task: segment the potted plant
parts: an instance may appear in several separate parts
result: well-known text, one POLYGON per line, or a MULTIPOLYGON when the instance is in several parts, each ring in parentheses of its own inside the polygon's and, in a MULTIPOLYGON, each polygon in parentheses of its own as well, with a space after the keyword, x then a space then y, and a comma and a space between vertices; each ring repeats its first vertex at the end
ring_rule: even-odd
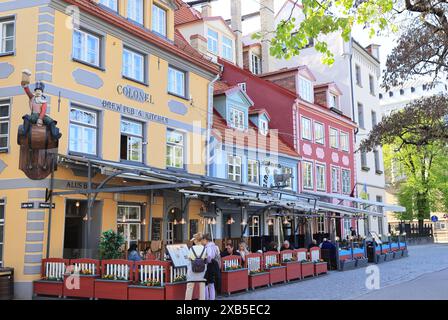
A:
POLYGON ((165 261, 141 261, 135 263, 133 275, 134 283, 128 286, 128 300, 165 300, 165 284, 168 277, 168 272, 170 269, 170 263, 165 261))
POLYGON ((69 260, 65 259, 55 258, 48 259, 43 259, 41 267, 41 279, 33 282, 33 295, 45 295, 52 296, 63 297, 64 278, 64 274, 66 270, 67 265, 69 264, 69 260))
POLYGON ((95 279, 99 277, 100 271, 100 264, 98 260, 88 259, 74 259, 70 261, 70 268, 69 266, 68 271, 64 276, 64 297, 72 297, 87 298, 94 299, 94 285, 95 279))
POLYGON ((237 256, 229 256, 222 258, 221 284, 221 293, 226 293, 224 294, 230 295, 231 293, 246 290, 248 290, 249 282, 248 269, 242 267, 241 262, 241 257, 237 256))
POLYGON ((129 285, 128 288, 128 300, 165 300, 165 291, 161 281, 157 279, 148 279, 148 280, 129 285))
POLYGON ((248 269, 249 287, 253 290, 258 287, 269 286, 269 272, 263 270, 263 258, 262 254, 258 253, 251 253, 246 256, 245 267, 248 269))
POLYGON ((281 261, 282 265, 286 267, 286 280, 289 281, 302 278, 301 277, 301 268, 300 264, 297 260, 297 256, 294 256, 293 251, 290 251, 289 254, 284 254, 282 251, 281 256, 281 261))
POLYGON ((110 259, 112 260, 102 260, 101 264, 102 270, 102 277, 95 279, 95 285, 94 289, 95 295, 95 299, 128 300, 128 287, 131 282, 132 278, 133 263, 126 260, 110 259))
POLYGON ((319 259, 319 261, 315 261, 314 264, 314 273, 316 276, 322 274, 326 274, 328 271, 328 266, 327 262, 322 259, 319 259))
POLYGON ((269 283, 271 284, 282 283, 286 282, 286 267, 281 265, 280 263, 271 263, 266 266, 266 269, 269 273, 269 283))

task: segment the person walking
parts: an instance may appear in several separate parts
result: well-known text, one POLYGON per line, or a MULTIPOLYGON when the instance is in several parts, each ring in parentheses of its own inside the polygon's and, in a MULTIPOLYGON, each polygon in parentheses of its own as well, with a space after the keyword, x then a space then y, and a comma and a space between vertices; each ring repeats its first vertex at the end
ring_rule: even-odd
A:
POLYGON ((199 300, 205 300, 205 287, 206 283, 205 274, 207 270, 207 266, 206 262, 207 254, 205 246, 201 244, 202 238, 202 233, 196 233, 190 241, 194 243, 189 250, 188 259, 192 262, 187 264, 187 284, 186 289, 185 300, 192 300, 193 293, 195 285, 198 284, 199 286, 199 300), (193 269, 193 264, 197 263, 198 259, 203 260, 204 267, 203 271, 197 272, 193 269))
POLYGON ((213 242, 210 234, 206 234, 203 238, 202 244, 205 246, 207 255, 206 262, 207 260, 207 270, 205 276, 206 280, 205 295, 206 300, 215 300, 216 296, 216 289, 219 289, 220 279, 220 251, 217 245, 213 242))

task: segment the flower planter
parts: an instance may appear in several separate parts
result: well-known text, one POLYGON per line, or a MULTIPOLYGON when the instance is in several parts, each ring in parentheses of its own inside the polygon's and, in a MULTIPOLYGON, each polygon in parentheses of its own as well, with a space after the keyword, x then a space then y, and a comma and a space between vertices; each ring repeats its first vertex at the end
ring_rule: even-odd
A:
POLYGON ((173 283, 166 283, 165 286, 165 299, 168 300, 185 300, 187 282, 175 282, 173 283))
POLYGON ((286 280, 289 281, 302 278, 301 277, 301 266, 299 262, 295 261, 292 261, 288 262, 283 262, 282 265, 286 267, 286 280))
POLYGON ((368 259, 364 257, 362 258, 358 258, 354 261, 356 261, 355 267, 358 268, 366 267, 368 264, 368 259))
POLYGON ((269 286, 270 282, 270 276, 269 272, 258 272, 260 273, 249 274, 249 288, 253 290, 256 288, 265 286, 269 286))
POLYGON ((56 296, 60 298, 63 297, 63 292, 64 282, 61 280, 58 281, 54 280, 38 280, 33 282, 33 291, 34 295, 56 296))
POLYGON ((64 297, 69 297, 86 298, 93 299, 95 294, 94 290, 95 286, 95 280, 99 277, 95 275, 79 275, 79 288, 71 288, 72 282, 68 278, 75 275, 64 275, 64 279, 63 294, 64 297))
POLYGON ((271 284, 282 283, 286 282, 286 267, 284 266, 274 266, 276 267, 271 267, 268 269, 267 269, 269 272, 269 283, 271 284))
POLYGON ((128 288, 128 300, 165 300, 165 287, 150 286, 138 285, 129 285, 128 288))
POLYGON ((128 300, 128 286, 132 282, 124 280, 115 280, 95 279, 95 296, 94 294, 95 299, 102 299, 123 300, 128 300))
POLYGON ((390 261, 394 259, 394 253, 392 252, 387 252, 385 255, 385 261, 390 261))
POLYGON ((386 255, 384 254, 377 254, 376 257, 376 262, 377 264, 380 263, 384 262, 386 258, 386 255))
POLYGON ((301 272, 302 278, 308 277, 310 276, 314 276, 314 263, 312 262, 301 262, 301 272))
POLYGON ((244 290, 248 290, 249 286, 249 282, 248 269, 242 268, 243 269, 230 270, 226 271, 222 271, 221 276, 221 293, 230 294, 234 292, 242 291, 244 290))
POLYGON ((396 250, 398 251, 394 251, 393 254, 394 254, 393 257, 394 259, 398 259, 402 258, 403 254, 404 253, 400 250, 396 250))
POLYGON ((345 271, 354 269, 356 265, 356 260, 349 259, 345 259, 340 261, 340 271, 345 271))
POLYGON ((314 273, 315 275, 326 274, 328 271, 328 267, 327 262, 315 262, 314 265, 314 273))

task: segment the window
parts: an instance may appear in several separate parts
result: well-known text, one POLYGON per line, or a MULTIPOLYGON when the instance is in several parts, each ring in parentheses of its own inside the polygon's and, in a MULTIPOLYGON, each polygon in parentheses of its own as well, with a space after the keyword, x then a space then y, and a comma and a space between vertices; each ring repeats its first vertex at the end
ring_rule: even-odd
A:
POLYGON ((358 103, 358 121, 359 127, 364 129, 364 112, 363 105, 360 103, 358 103))
POLYGON ((253 184, 259 184, 259 165, 258 161, 252 160, 248 160, 248 173, 247 171, 248 177, 248 183, 253 184))
POLYGON ((364 170, 368 170, 367 159, 367 153, 365 151, 361 151, 361 168, 364 170))
POLYGON ((145 56, 141 54, 127 48, 124 48, 123 51, 123 76, 140 82, 145 82, 145 56))
POLYGON ((5 215, 5 201, 2 199, 0 199, 0 267, 3 267, 3 251, 4 237, 4 233, 5 215))
POLYGON ((121 160, 126 160, 130 161, 143 162, 143 124, 138 122, 125 119, 121 119, 121 147, 120 156, 121 160))
POLYGON ((72 55, 74 59, 99 67, 100 65, 100 37, 86 31, 78 30, 74 30, 73 39, 73 50, 72 55))
POLYGON ((92 155, 97 155, 98 116, 97 112, 76 107, 71 107, 70 112, 69 144, 69 151, 74 152, 92 155))
POLYGON ((361 77, 361 69, 359 65, 355 65, 356 80, 356 84, 359 86, 362 86, 361 77))
POLYGON ((261 134, 266 136, 267 135, 269 130, 268 126, 268 122, 266 120, 260 119, 259 122, 260 128, 260 132, 261 134))
POLYGON ((340 145, 342 150, 348 152, 349 150, 349 134, 341 131, 340 134, 340 145))
POLYGON ((244 81, 244 83, 238 83, 238 85, 242 91, 246 92, 247 90, 247 85, 244 81))
POLYGON ((244 111, 233 108, 230 108, 229 121, 231 127, 234 128, 242 130, 244 130, 245 126, 245 115, 244 111))
POLYGON ((14 51, 15 41, 15 21, 11 18, 9 18, 4 20, 0 20, 0 54, 10 53, 14 51))
POLYGON ((293 172, 292 168, 288 167, 282 167, 282 174, 290 174, 290 178, 286 181, 284 188, 287 189, 292 189, 292 187, 293 175, 292 177, 293 172))
POLYGON ((0 152, 5 151, 7 151, 9 146, 9 139, 10 117, 10 101, 8 100, 2 100, 4 101, 0 101, 0 152))
POLYGON ((404 95, 404 90, 402 89, 400 89, 400 95, 404 95))
POLYGON ((337 193, 339 193, 340 178, 339 169, 335 167, 332 167, 331 170, 331 178, 332 192, 337 193))
POLYGON ((342 169, 342 193, 346 194, 350 194, 351 192, 351 181, 350 170, 342 169))
POLYGON ((249 236, 252 237, 259 237, 260 235, 260 216, 252 216, 251 218, 250 216, 249 229, 249 236))
POLYGON ((330 94, 329 105, 330 108, 334 108, 339 109, 338 101, 338 97, 336 95, 332 94, 330 94))
POLYGON ((325 137, 324 126, 322 123, 315 122, 314 125, 314 133, 315 143, 324 145, 325 141, 325 137))
POLYGON ((337 149, 339 146, 339 134, 338 130, 334 128, 330 128, 330 147, 335 148, 337 149))
POLYGON ((372 127, 375 127, 377 124, 377 115, 375 111, 371 111, 372 121, 372 127))
POLYGON ((233 40, 225 36, 223 36, 222 39, 222 57, 230 61, 233 61, 233 40))
POLYGON ((141 207, 136 205, 118 205, 117 220, 117 232, 122 234, 127 244, 128 249, 131 244, 137 244, 140 239, 141 241, 141 207))
POLYGON ((99 0, 99 3, 109 8, 114 11, 118 11, 118 0, 99 0))
POLYGON ((383 173, 380 166, 380 158, 378 149, 373 151, 374 155, 375 165, 375 170, 377 174, 381 174, 383 173))
POLYGON ((251 72, 256 75, 260 74, 262 73, 261 64, 261 57, 252 53, 251 56, 251 72))
POLYGON ((343 219, 344 227, 344 237, 346 238, 351 236, 351 230, 350 232, 351 223, 351 219, 347 218, 345 218, 343 219))
POLYGON ((312 82, 306 79, 302 78, 300 78, 299 81, 299 94, 302 99, 309 102, 313 102, 314 98, 313 95, 314 95, 313 91, 313 87, 312 82))
POLYGON ((169 93, 177 95, 182 97, 186 97, 186 73, 170 66, 169 69, 168 85, 168 89, 169 93))
POLYGON ((383 93, 382 95, 380 92, 379 97, 380 100, 383 99, 383 93))
POLYGON ((414 93, 415 92, 415 88, 413 87, 411 87, 411 92, 414 93))
POLYGON ((311 120, 307 118, 303 117, 301 118, 302 132, 302 139, 309 140, 313 139, 312 138, 311 127, 311 120))
POLYGON ((167 33, 167 21, 166 14, 167 16, 166 10, 165 10, 160 7, 156 5, 152 5, 152 31, 153 31, 165 37, 166 37, 167 33))
POLYGON ((325 165, 317 164, 316 165, 316 189, 322 191, 326 191, 326 169, 325 165))
POLYGON ((325 218, 323 217, 318 217, 317 220, 317 232, 320 233, 325 233, 325 218))
POLYGON ((227 161, 228 159, 228 179, 229 179, 236 182, 241 182, 241 157, 237 156, 233 156, 229 155, 227 161))
POLYGON ((127 3, 127 12, 128 18, 140 24, 143 24, 143 19, 144 5, 143 0, 128 0, 127 3))
POLYGON ((391 91, 389 91, 389 97, 393 97, 394 93, 391 91))
MULTIPOLYGON (((383 200, 382 196, 376 196, 376 202, 382 203, 383 201, 383 200)), ((383 208, 382 206, 378 206, 377 212, 378 211, 379 213, 383 213, 383 208)))
POLYGON ((166 163, 167 167, 178 168, 184 169, 184 147, 185 143, 184 138, 184 133, 174 130, 168 129, 167 134, 167 154, 166 163))
POLYGON ((208 51, 212 53, 217 55, 218 53, 218 32, 208 29, 207 38, 207 43, 208 51))
POLYGON ((369 83, 370 95, 371 93, 374 97, 375 95, 375 84, 374 80, 375 81, 373 76, 371 75, 369 75, 369 83))
POLYGON ((303 171, 303 175, 302 173, 303 179, 303 188, 308 189, 313 189, 313 165, 312 163, 307 161, 303 161, 303 166, 302 164, 303 171))

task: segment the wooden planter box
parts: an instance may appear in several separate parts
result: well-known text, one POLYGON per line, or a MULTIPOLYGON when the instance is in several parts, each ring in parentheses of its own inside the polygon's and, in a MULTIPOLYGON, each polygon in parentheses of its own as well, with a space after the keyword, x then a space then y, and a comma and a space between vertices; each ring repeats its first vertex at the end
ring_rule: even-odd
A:
POLYGON ((355 267, 358 268, 366 267, 368 264, 368 259, 364 257, 365 258, 359 258, 355 259, 356 262, 355 267))
POLYGON ((100 299, 123 300, 128 300, 128 287, 131 282, 123 280, 115 280, 95 279, 95 299, 100 299))
POLYGON ((259 287, 268 286, 270 285, 270 277, 269 272, 262 272, 254 274, 249 274, 249 288, 253 290, 259 287))
POLYGON ((249 287, 249 283, 248 268, 243 268, 241 269, 225 271, 222 271, 221 276, 221 293, 230 294, 236 292, 245 290, 247 291, 249 287))
POLYGON ((402 258, 403 254, 404 253, 400 250, 396 251, 394 251, 394 255, 393 257, 394 259, 398 259, 402 258))
POLYGON ((385 254, 385 261, 390 261, 394 259, 394 254, 393 252, 389 252, 385 254))
POLYGON ((308 277, 310 276, 314 276, 314 263, 312 262, 302 262, 300 263, 301 267, 301 274, 302 278, 308 277))
POLYGON ((386 255, 384 254, 377 254, 376 257, 376 262, 377 264, 380 263, 384 262, 386 258, 386 255))
POLYGON ((56 296, 60 298, 64 297, 63 296, 63 292, 64 282, 62 281, 42 280, 38 280, 33 282, 33 294, 35 295, 39 295, 56 296))
MULTIPOLYGON (((75 288, 73 289, 67 288, 67 283, 66 279, 71 275, 64 275, 64 279, 63 294, 64 297, 69 297, 86 298, 93 299, 95 294, 95 281, 99 277, 95 275, 79 275, 79 288, 75 288)), ((71 281, 69 279, 69 286, 71 281)))
POLYGON ((289 281, 299 279, 301 279, 301 266, 299 262, 295 261, 290 261, 292 262, 283 262, 282 265, 286 267, 286 280, 289 281))
POLYGON ((151 287, 140 285, 129 285, 128 288, 128 300, 165 300, 165 287, 154 287, 156 286, 151 287))
POLYGON ((166 283, 165 286, 165 299, 168 300, 185 300, 187 282, 176 282, 174 283, 166 283))
POLYGON ((284 266, 279 266, 275 267, 272 267, 265 270, 269 271, 269 283, 271 284, 282 283, 286 282, 286 267, 284 266))
POLYGON ((340 270, 343 271, 351 270, 355 268, 356 266, 356 260, 348 259, 344 260, 341 260, 340 263, 340 270))
POLYGON ((328 267, 327 262, 315 262, 314 265, 314 273, 315 275, 326 274, 328 271, 328 267))
POLYGON ((403 251, 402 257, 408 257, 409 256, 408 251, 409 250, 405 249, 401 251, 403 251))

